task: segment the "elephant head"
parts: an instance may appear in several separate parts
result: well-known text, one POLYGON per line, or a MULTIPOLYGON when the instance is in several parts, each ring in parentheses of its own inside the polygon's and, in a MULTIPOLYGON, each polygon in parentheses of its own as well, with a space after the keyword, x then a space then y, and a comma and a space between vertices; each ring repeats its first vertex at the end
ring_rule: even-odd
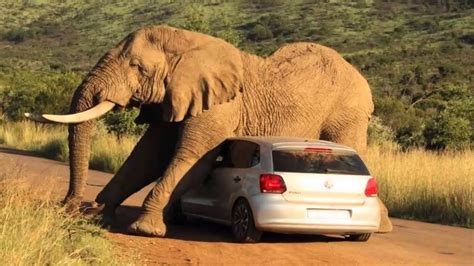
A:
POLYGON ((163 122, 179 122, 190 116, 196 116, 215 105, 232 100, 242 89, 243 66, 240 51, 224 41, 210 36, 164 26, 141 28, 128 36, 115 47, 105 54, 88 74, 75 92, 71 102, 69 115, 25 114, 29 118, 42 122, 69 123, 70 175, 70 186, 64 202, 77 206, 81 200, 87 177, 88 164, 90 155, 91 135, 94 125, 93 120, 109 111, 116 106, 124 107, 139 104, 152 104, 157 106, 163 122))

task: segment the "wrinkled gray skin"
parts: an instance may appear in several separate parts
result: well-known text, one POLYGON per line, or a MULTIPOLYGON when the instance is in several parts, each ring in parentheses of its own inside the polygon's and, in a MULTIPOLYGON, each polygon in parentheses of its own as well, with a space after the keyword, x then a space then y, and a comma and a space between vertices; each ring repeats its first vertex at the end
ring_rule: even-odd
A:
MULTIPOLYGON (((348 145, 360 151, 365 151, 368 121, 373 108, 370 89, 365 79, 334 50, 311 43, 297 43, 284 46, 267 59, 242 52, 225 41, 205 35, 164 26, 140 29, 126 37, 119 45, 108 52, 91 71, 75 93, 72 102, 70 112, 75 113, 86 110, 106 100, 123 107, 132 104, 131 98, 142 103, 142 113, 138 119, 150 124, 149 128, 119 171, 98 196, 96 200, 103 208, 105 215, 113 215, 116 207, 132 194, 154 181, 159 180, 144 202, 142 216, 128 228, 131 233, 152 236, 164 236, 166 229, 164 214, 171 210, 171 206, 187 188, 196 183, 209 172, 214 155, 212 151, 228 137, 258 135, 291 136, 324 139, 348 145)), ((65 201, 71 206, 77 206, 81 200, 86 181, 91 142, 91 132, 94 126, 93 120, 69 126, 70 168, 70 186, 65 201)), ((390 230, 391 226, 385 209, 381 231, 390 230)))

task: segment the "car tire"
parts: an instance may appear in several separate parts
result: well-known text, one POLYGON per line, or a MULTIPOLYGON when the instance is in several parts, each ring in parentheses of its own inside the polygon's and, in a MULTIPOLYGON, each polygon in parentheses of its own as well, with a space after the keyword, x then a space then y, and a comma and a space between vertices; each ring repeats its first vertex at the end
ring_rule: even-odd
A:
POLYGON ((243 199, 239 199, 234 205, 232 212, 232 231, 234 238, 237 242, 246 243, 254 243, 259 242, 262 235, 262 232, 258 230, 255 226, 253 215, 252 211, 247 201, 243 199))
POLYGON ((352 241, 363 242, 368 241, 372 234, 373 233, 368 233, 364 234, 356 234, 350 235, 345 237, 346 239, 352 241))

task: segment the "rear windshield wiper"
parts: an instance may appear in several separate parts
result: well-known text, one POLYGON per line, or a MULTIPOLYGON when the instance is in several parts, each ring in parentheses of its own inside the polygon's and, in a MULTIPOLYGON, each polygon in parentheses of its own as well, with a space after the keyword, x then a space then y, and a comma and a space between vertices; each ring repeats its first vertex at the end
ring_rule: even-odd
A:
POLYGON ((328 174, 336 173, 337 174, 357 174, 352 171, 350 171, 338 169, 325 168, 327 169, 324 169, 324 172, 328 174))

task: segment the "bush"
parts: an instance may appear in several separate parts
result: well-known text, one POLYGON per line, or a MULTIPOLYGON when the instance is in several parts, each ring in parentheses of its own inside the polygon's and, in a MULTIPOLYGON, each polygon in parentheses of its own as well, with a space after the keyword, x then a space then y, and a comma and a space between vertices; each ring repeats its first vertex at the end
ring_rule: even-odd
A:
POLYGON ((453 115, 448 112, 443 112, 435 118, 429 121, 423 133, 426 140, 426 147, 429 149, 441 150, 446 148, 453 149, 462 149, 470 147, 473 132, 470 121, 462 117, 458 117, 453 115))
POLYGON ((18 44, 16 43, 20 43, 24 41, 28 38, 30 38, 34 36, 32 32, 28 30, 22 29, 14 29, 12 30, 11 30, 6 33, 4 38, 9 41, 18 44))
POLYGON ((441 98, 445 101, 441 111, 427 122, 426 128, 423 133, 427 148, 436 150, 447 149, 461 149, 471 147, 474 142, 474 98, 469 90, 462 86, 455 86, 451 84, 447 84, 439 94, 441 98))
POLYGON ((459 36, 459 40, 467 44, 474 45, 474 33, 470 33, 472 34, 467 34, 460 37, 459 36))
POLYGON ((275 8, 280 7, 285 4, 288 3, 284 0, 252 0, 254 1, 249 1, 254 4, 256 8, 260 9, 261 8, 275 8))
POLYGON ((273 36, 277 36, 287 34, 292 31, 292 26, 288 18, 283 16, 274 14, 270 14, 270 15, 263 16, 259 19, 257 23, 260 24, 264 25, 269 29, 270 29, 273 35, 273 36))
POLYGON ((105 124, 107 131, 114 134, 120 138, 126 135, 141 135, 144 131, 147 125, 137 125, 134 121, 138 114, 139 110, 137 109, 133 109, 125 111, 117 112, 108 112, 105 116, 103 120, 105 124))
POLYGON ((393 130, 389 127, 383 124, 381 119, 379 117, 373 116, 370 121, 368 127, 368 141, 369 145, 382 145, 385 143, 390 143, 394 141, 394 134, 393 130))
POLYGON ((423 147, 425 144, 425 139, 423 135, 423 124, 411 124, 401 128, 397 130, 395 137, 396 141, 403 149, 407 149, 415 147, 423 147))
POLYGON ((13 89, 11 90, 7 90, 2 93, 1 98, 4 105, 4 110, 5 116, 11 120, 16 121, 20 120, 23 116, 23 113, 31 111, 27 109, 33 108, 35 100, 35 93, 33 90, 23 89, 13 89))
POLYGON ((255 41, 259 41, 268 39, 273 38, 273 34, 272 31, 265 26, 261 24, 256 24, 253 28, 253 29, 248 32, 247 37, 251 40, 255 41))
POLYGON ((186 7, 184 11, 184 15, 186 19, 184 23, 180 26, 185 29, 192 31, 195 31, 207 34, 211 34, 210 22, 208 17, 205 12, 205 8, 201 5, 197 4, 191 4, 186 7))
POLYGON ((407 149, 411 147, 422 147, 424 143, 423 131, 424 127, 424 113, 420 110, 415 108, 411 108, 406 104, 398 99, 391 98, 379 99, 381 98, 375 100, 376 110, 376 114, 383 122, 385 124, 395 132, 395 140, 402 148, 407 149))
POLYGON ((223 12, 212 19, 218 20, 222 26, 221 25, 221 30, 216 30, 211 28, 212 23, 210 15, 206 13, 206 9, 203 5, 199 4, 192 4, 185 7, 184 13, 185 21, 178 26, 188 30, 195 31, 215 36, 223 39, 236 46, 240 44, 242 40, 242 36, 239 32, 232 28, 231 22, 227 16, 223 12))
POLYGON ((82 76, 73 72, 68 72, 60 73, 54 72, 46 74, 42 73, 31 72, 21 73, 21 72, 12 76, 10 81, 3 92, 0 91, 0 102, 2 102, 4 114, 8 120, 17 121, 23 118, 23 113, 28 112, 55 113, 67 113, 69 109, 71 95, 82 79, 82 76))
POLYGON ((243 39, 243 35, 238 31, 233 28, 232 25, 236 21, 231 21, 228 16, 225 15, 227 14, 222 14, 216 17, 222 24, 222 30, 216 32, 216 36, 223 39, 237 47, 240 45, 243 39))

